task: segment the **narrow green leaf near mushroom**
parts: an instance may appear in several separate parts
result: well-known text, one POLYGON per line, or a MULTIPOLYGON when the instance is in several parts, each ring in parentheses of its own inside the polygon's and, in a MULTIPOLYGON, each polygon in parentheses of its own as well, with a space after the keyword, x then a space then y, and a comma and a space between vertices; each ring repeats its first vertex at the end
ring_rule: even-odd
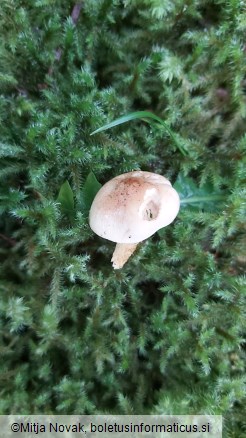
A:
POLYGON ((118 118, 111 122, 106 124, 92 132, 90 135, 93 135, 105 131, 114 127, 125 123, 134 120, 142 120, 152 125, 156 121, 155 126, 165 128, 163 129, 167 132, 175 146, 179 149, 181 153, 185 156, 189 155, 189 153, 181 144, 176 135, 167 123, 159 117, 152 113, 148 111, 139 111, 135 112, 129 113, 119 118, 118 118))
POLYGON ((62 213, 66 215, 71 219, 74 217, 75 210, 74 209, 74 197, 73 192, 70 185, 68 181, 65 181, 60 188, 57 200, 60 204, 62 213))

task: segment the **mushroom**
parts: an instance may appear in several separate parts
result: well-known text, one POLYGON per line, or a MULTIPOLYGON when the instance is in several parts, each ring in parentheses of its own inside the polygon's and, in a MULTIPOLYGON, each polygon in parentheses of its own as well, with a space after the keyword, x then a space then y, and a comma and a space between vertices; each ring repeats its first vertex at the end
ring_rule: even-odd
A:
POLYGON ((156 231, 170 224, 178 214, 180 203, 178 194, 169 181, 164 177, 158 174, 144 171, 134 171, 117 176, 106 183, 98 192, 95 197, 91 206, 89 217, 89 223, 92 230, 98 235, 111 241, 116 242, 116 246, 111 260, 113 264, 113 269, 119 269, 123 267, 126 262, 136 249, 138 243, 153 235, 156 231))

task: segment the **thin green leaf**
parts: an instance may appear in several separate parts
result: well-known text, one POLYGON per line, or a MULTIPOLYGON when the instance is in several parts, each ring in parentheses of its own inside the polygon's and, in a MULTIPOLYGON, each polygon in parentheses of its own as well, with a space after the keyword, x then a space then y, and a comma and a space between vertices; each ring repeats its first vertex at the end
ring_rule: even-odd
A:
POLYGON ((206 211, 213 211, 217 209, 223 205, 223 201, 227 200, 227 195, 221 191, 215 191, 212 185, 208 183, 201 187, 198 187, 191 178, 183 176, 182 174, 179 174, 178 178, 173 186, 179 194, 181 202, 181 206, 187 207, 194 209, 202 209, 206 211))
POLYGON ((57 199, 61 206, 61 211, 71 219, 74 217, 74 212, 75 214, 74 207, 74 196, 70 185, 68 181, 65 181, 62 185, 59 192, 57 199))
POLYGON ((102 186, 98 181, 96 178, 95 174, 92 172, 90 172, 87 177, 84 185, 82 189, 82 202, 84 209, 84 210, 88 212, 90 208, 94 198, 97 193, 102 186))
POLYGON ((178 148, 183 155, 188 155, 188 153, 183 147, 178 140, 175 134, 167 124, 160 118, 154 114, 148 111, 136 111, 138 112, 133 112, 123 116, 105 125, 104 125, 91 133, 90 135, 94 135, 95 134, 112 128, 130 121, 139 119, 151 124, 153 120, 161 125, 166 131, 172 139, 177 148, 178 148))
POLYGON ((90 135, 93 135, 100 132, 110 129, 115 126, 123 124, 132 120, 140 119, 142 120, 145 118, 151 118, 159 122, 160 122, 161 119, 153 114, 147 111, 136 111, 138 112, 133 112, 123 116, 105 125, 104 125, 91 133, 90 135))

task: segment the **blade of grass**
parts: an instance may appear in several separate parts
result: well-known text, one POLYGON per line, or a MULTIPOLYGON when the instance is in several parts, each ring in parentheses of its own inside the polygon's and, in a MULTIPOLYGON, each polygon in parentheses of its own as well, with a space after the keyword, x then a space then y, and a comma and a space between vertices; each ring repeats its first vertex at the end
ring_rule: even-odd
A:
POLYGON ((68 181, 65 181, 62 185, 59 192, 57 199, 61 206, 61 210, 64 214, 68 216, 70 220, 73 220, 75 214, 74 205, 74 197, 72 189, 68 181))
POLYGON ((136 111, 138 112, 133 112, 125 115, 109 123, 104 125, 91 133, 90 135, 93 135, 107 130, 130 121, 139 119, 151 124, 152 120, 159 123, 164 128, 171 138, 176 146, 180 151, 183 155, 188 155, 188 153, 178 141, 175 135, 169 126, 160 118, 154 114, 148 111, 136 111))
POLYGON ((192 209, 201 209, 205 211, 214 211, 222 207, 228 198, 228 193, 224 193, 226 191, 216 190, 211 183, 207 183, 201 187, 197 186, 196 182, 192 178, 185 176, 180 172, 173 186, 179 194, 181 206, 186 207, 186 206, 192 209))
POLYGON ((215 202, 224 201, 228 198, 226 195, 218 194, 213 194, 209 195, 199 196, 194 196, 186 198, 184 198, 180 200, 180 204, 184 205, 187 204, 187 205, 191 204, 195 204, 203 202, 215 202))

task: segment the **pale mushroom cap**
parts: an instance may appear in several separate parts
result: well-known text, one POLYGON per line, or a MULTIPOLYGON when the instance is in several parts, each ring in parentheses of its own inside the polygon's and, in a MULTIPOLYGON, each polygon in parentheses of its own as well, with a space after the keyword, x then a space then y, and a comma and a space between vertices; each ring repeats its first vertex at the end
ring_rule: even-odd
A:
POLYGON ((172 187, 170 182, 164 177, 160 175, 143 171, 134 171, 117 176, 105 184, 98 192, 93 202, 90 210, 89 221, 91 229, 98 235, 104 238, 117 243, 137 243, 146 239, 152 235, 158 230, 168 225, 174 220, 178 213, 180 204, 178 193, 172 187))

